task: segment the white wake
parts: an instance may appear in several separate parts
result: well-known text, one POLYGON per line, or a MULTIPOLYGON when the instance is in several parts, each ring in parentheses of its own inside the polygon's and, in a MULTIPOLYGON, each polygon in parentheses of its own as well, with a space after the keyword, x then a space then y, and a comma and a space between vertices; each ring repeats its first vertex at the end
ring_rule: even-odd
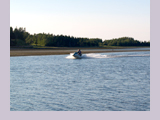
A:
MULTIPOLYGON (((88 53, 90 54, 84 54, 82 55, 82 59, 90 59, 103 58, 109 58, 122 57, 133 57, 146 56, 150 56, 150 54, 132 54, 128 55, 130 54, 126 55, 119 55, 111 54, 107 55, 92 53, 88 53)), ((65 58, 69 59, 76 59, 73 57, 73 53, 69 53, 71 54, 65 58)))

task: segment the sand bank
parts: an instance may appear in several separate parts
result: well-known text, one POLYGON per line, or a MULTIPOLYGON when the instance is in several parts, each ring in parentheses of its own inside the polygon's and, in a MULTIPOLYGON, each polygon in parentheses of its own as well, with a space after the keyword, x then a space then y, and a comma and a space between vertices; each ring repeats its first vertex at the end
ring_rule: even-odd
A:
MULTIPOLYGON (((77 51, 78 48, 62 48, 46 49, 32 49, 16 48, 11 48, 10 51, 10 56, 30 56, 45 55, 58 55, 69 54, 74 52, 77 51)), ((148 48, 124 48, 118 49, 120 48, 115 49, 99 48, 81 48, 82 54, 91 53, 100 53, 115 52, 126 52, 141 51, 150 51, 150 50, 149 46, 148 48)))

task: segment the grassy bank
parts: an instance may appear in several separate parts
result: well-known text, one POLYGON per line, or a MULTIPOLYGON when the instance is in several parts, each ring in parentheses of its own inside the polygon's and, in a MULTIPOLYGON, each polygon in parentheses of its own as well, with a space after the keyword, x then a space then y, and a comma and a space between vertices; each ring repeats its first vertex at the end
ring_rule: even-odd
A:
POLYGON ((33 45, 35 46, 22 46, 10 47, 10 50, 17 50, 28 49, 32 49, 30 50, 35 49, 46 49, 61 50, 65 50, 80 49, 118 49, 133 48, 148 48, 150 47, 142 46, 111 46, 97 47, 53 47, 41 46, 37 46, 33 45))

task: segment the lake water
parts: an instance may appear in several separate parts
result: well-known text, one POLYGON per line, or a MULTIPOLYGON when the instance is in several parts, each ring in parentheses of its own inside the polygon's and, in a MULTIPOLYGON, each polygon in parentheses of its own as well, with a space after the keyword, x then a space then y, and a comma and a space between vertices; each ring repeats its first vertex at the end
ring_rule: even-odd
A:
POLYGON ((150 52, 149 51, 145 52, 126 52, 108 53, 86 54, 83 55, 83 59, 72 59, 72 57, 68 55, 61 55, 39 56, 30 56, 14 57, 10 57, 10 110, 13 111, 150 111, 150 52))

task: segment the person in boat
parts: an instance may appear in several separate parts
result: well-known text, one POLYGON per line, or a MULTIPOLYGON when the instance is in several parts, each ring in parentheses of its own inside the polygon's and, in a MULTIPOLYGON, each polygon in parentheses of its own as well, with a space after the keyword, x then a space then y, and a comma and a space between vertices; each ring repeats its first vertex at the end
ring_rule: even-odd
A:
POLYGON ((78 53, 81 57, 82 54, 80 49, 78 49, 78 53))

